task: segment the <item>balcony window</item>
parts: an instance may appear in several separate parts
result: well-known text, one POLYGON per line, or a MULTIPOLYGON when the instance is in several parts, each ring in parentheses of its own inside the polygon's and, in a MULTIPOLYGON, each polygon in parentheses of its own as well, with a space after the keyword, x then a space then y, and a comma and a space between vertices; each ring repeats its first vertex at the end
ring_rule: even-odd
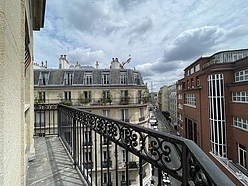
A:
POLYGON ((246 169, 247 168, 246 163, 247 159, 246 161, 246 147, 240 144, 238 144, 238 161, 239 165, 240 165, 246 169))
POLYGON ((122 109, 121 112, 121 120, 127 122, 129 122, 129 114, 128 109, 122 109))
POLYGON ((64 94, 64 99, 67 100, 71 100, 71 91, 65 91, 64 94))
POLYGON ((82 145, 87 146, 91 146, 92 144, 92 135, 91 131, 85 131, 84 134, 84 144, 82 145))
POLYGON ((44 127, 45 125, 45 112, 43 111, 38 111, 36 112, 35 113, 35 127, 44 127))
POLYGON ((46 97, 46 93, 44 92, 38 92, 38 94, 35 98, 35 103, 45 103, 46 97))

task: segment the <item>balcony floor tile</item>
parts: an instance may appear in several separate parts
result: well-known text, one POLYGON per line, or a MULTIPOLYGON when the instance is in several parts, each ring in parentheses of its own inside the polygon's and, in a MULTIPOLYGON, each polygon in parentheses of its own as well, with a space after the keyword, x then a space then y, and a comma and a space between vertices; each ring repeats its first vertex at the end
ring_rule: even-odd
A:
POLYGON ((27 178, 26 182, 28 186, 69 186, 84 185, 79 175, 73 165, 61 142, 57 136, 53 136, 49 137, 35 137, 35 150, 36 148, 35 160, 28 162, 27 178))

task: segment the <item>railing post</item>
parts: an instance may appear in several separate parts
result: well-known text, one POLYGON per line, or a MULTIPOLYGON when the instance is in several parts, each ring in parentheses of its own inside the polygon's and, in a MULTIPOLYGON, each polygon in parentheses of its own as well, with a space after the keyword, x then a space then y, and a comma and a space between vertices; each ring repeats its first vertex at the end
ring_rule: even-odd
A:
POLYGON ((187 186, 188 184, 188 174, 189 168, 187 157, 187 149, 185 144, 183 144, 182 149, 182 177, 183 181, 182 186, 187 186))
POLYGON ((60 107, 58 104, 57 109, 57 120, 58 124, 57 122, 58 128, 58 136, 60 136, 61 138, 62 134, 62 129, 61 118, 61 114, 60 107))
POLYGON ((140 181, 139 179, 140 183, 140 186, 143 186, 143 173, 142 160, 143 159, 139 158, 139 177, 140 181))
POLYGON ((77 163, 76 156, 76 152, 77 154, 76 149, 76 141, 77 143, 76 138, 76 121, 75 112, 73 115, 73 140, 72 138, 73 142, 72 144, 73 150, 72 148, 73 155, 74 165, 75 167, 77 163))

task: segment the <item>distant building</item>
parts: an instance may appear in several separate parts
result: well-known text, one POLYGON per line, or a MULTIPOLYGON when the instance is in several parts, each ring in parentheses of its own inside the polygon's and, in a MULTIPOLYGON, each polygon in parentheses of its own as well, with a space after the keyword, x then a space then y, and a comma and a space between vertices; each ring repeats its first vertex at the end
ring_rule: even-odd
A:
POLYGON ((164 112, 169 110, 169 102, 167 101, 169 101, 168 97, 169 99, 168 92, 168 86, 164 86, 162 87, 161 87, 158 93, 158 99, 157 101, 158 105, 158 109, 159 107, 160 111, 164 111, 164 112))
MULTIPOLYGON (((149 100, 149 93, 147 92, 147 88, 142 79, 141 73, 139 71, 131 69, 124 69, 119 65, 118 61, 111 61, 111 69, 99 69, 97 65, 96 68, 77 68, 72 69, 64 64, 60 66, 67 68, 55 69, 38 69, 34 70, 34 79, 35 99, 37 103, 59 103, 68 104, 91 112, 100 115, 119 120, 128 122, 146 127, 150 127, 148 124, 148 109, 147 105, 149 100)), ((118 167, 118 180, 125 180, 125 149, 118 148, 118 152, 121 157, 117 166, 114 161, 112 162, 111 175, 115 177, 116 166, 118 167)), ((129 172, 130 184, 135 185, 139 182, 138 164, 139 160, 136 156, 130 154, 129 161, 132 162, 132 166, 129 172)), ((107 157, 113 157, 115 152, 115 146, 113 145, 107 152, 107 146, 103 153, 103 158, 105 161, 107 157)), ((41 125, 40 121, 45 121, 45 113, 40 112, 34 117, 37 118, 35 125, 41 125)), ((150 175, 150 168, 148 164, 144 164, 144 179, 148 179, 150 175)), ((82 136, 89 139, 88 141, 94 141, 94 136, 87 130, 82 136)), ((94 145, 87 156, 90 158, 91 152, 95 152, 94 145)), ((64 57, 60 60, 60 64, 66 62, 64 57)), ((102 171, 99 166, 98 170, 99 178, 102 171)), ((117 179, 112 177, 113 182, 112 185, 117 185, 114 183, 117 179)), ((92 146, 90 144, 84 144, 82 147, 92 146)), ((99 159, 96 165, 101 166, 100 159, 99 159)), ((107 174, 106 170, 103 170, 103 174, 107 174)), ((99 153, 98 157, 101 157, 99 153)), ((90 160, 94 163, 94 160, 90 160)))
POLYGON ((177 122, 178 124, 177 119, 177 97, 176 84, 168 86, 168 110, 170 114, 171 123, 174 127, 175 130, 177 130, 177 122))
POLYGON ((248 184, 248 176, 247 172, 248 164, 247 160, 248 138, 248 49, 240 50, 223 51, 216 53, 209 57, 201 57, 184 69, 184 78, 177 81, 177 99, 178 121, 178 132, 183 136, 196 142, 217 164, 237 185, 244 184, 248 184))

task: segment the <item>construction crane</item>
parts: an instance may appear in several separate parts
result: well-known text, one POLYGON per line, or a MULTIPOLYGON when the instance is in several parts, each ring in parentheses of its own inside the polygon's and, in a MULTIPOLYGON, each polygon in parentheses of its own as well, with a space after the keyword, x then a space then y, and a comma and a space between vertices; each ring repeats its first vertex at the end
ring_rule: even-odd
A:
POLYGON ((129 55, 129 58, 124 62, 120 63, 120 68, 123 69, 125 68, 125 64, 126 64, 130 62, 132 58, 131 59, 131 55, 129 55))

